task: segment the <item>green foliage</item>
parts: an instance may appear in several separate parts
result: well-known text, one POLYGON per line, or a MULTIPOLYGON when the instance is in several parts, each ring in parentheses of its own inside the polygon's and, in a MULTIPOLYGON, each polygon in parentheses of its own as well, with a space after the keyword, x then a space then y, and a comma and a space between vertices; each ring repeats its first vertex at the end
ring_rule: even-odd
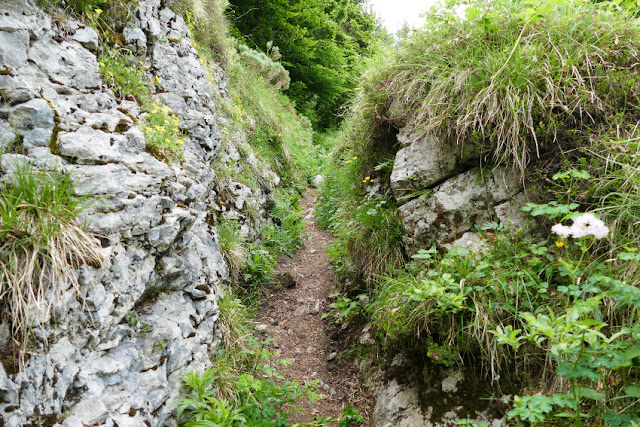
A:
POLYGON ((215 367, 202 373, 192 372, 185 374, 185 383, 194 391, 178 401, 178 419, 184 412, 188 413, 188 421, 182 425, 186 427, 207 426, 240 426, 244 425, 277 427, 290 425, 288 421, 288 411, 299 411, 296 402, 302 398, 312 401, 322 397, 318 392, 317 384, 313 383, 302 385, 294 381, 285 381, 270 364, 271 354, 263 348, 263 344, 257 344, 246 352, 257 363, 249 372, 239 373, 231 385, 233 392, 232 400, 228 401, 217 397, 215 387, 220 378, 215 367))
POLYGON ((362 280, 366 283, 373 283, 377 275, 404 265, 404 254, 402 244, 403 228, 397 216, 395 203, 389 198, 367 193, 376 183, 383 172, 373 170, 366 175, 362 172, 362 162, 360 157, 345 150, 337 152, 333 163, 327 166, 325 172, 326 179, 316 212, 319 223, 333 232, 339 238, 329 249, 328 253, 339 276, 351 275, 353 279, 362 280))
POLYGON ((339 122, 339 110, 352 95, 357 79, 362 71, 362 58, 367 55, 376 31, 374 16, 365 11, 360 0, 304 0, 289 1, 277 0, 262 1, 252 0, 231 0, 237 36, 245 36, 261 50, 268 51, 268 44, 279 46, 282 56, 282 63, 291 75, 292 83, 287 93, 294 99, 299 109, 315 123, 323 127, 335 125, 339 122))
POLYGON ((81 18, 88 25, 95 28, 104 33, 114 33, 123 29, 126 25, 132 14, 132 8, 137 4, 136 0, 37 0, 37 5, 54 13, 63 18, 69 15, 81 18))
MULTIPOLYGON (((156 100, 151 100, 150 96, 153 88, 153 82, 147 72, 151 67, 140 61, 136 62, 130 55, 122 53, 115 49, 108 49, 99 58, 100 72, 104 80, 112 89, 119 98, 124 99, 131 97, 137 101, 146 115, 141 125, 145 135, 146 147, 149 152, 160 160, 169 163, 183 160, 182 135, 179 126, 179 119, 174 115, 169 113, 169 109, 156 100)), ((153 80, 159 82, 157 75, 153 80)))
POLYGON ((208 69, 208 61, 214 61, 226 67, 229 63, 233 42, 229 34, 229 24, 224 13, 229 6, 228 0, 170 0, 170 5, 175 12, 183 16, 192 34, 192 41, 198 51, 204 66, 208 69))
POLYGON ((141 62, 136 63, 132 57, 128 55, 123 55, 115 50, 108 50, 107 53, 103 53, 98 60, 100 66, 99 71, 104 81, 114 92, 118 98, 123 99, 129 97, 133 97, 140 104, 145 106, 149 103, 150 89, 150 85, 143 75, 145 71, 150 67, 141 62))
MULTIPOLYGON (((186 427, 209 426, 290 426, 289 413, 302 411, 298 403, 302 399, 312 402, 325 396, 319 394, 318 382, 310 382, 304 385, 294 381, 285 380, 278 372, 278 365, 284 365, 289 362, 279 360, 265 348, 270 341, 258 342, 250 333, 250 312, 236 296, 227 293, 219 300, 220 312, 220 320, 225 346, 224 351, 218 354, 213 362, 213 367, 203 372, 185 372, 184 382, 190 389, 178 402, 178 420, 186 427)), ((338 419, 321 417, 310 423, 294 425, 325 426, 332 422, 344 426, 363 424, 363 418, 348 404, 343 411, 343 416, 338 419)))
POLYGON ((102 266, 103 260, 94 237, 84 229, 78 218, 90 205, 89 196, 80 196, 76 193, 72 176, 68 173, 55 170, 46 171, 38 170, 28 163, 10 167, 10 173, 0 185, 0 287, 2 317, 10 321, 12 336, 25 346, 30 335, 30 329, 41 325, 42 319, 48 318, 53 306, 61 301, 62 295, 70 286, 77 292, 79 288, 78 278, 72 270, 86 264, 98 267, 102 266))
POLYGON ((403 123, 410 117, 414 118, 418 134, 437 133, 464 144, 478 143, 484 151, 493 153, 496 159, 524 168, 532 156, 556 143, 567 144, 576 138, 608 130, 612 115, 616 115, 626 124, 635 124, 639 117, 635 95, 640 89, 636 71, 626 72, 637 60, 639 33, 638 21, 623 13, 609 13, 586 1, 515 1, 473 2, 465 11, 466 16, 463 20, 451 9, 434 10, 427 17, 427 25, 401 42, 392 58, 365 74, 355 105, 355 120, 358 124, 364 147, 376 147, 385 124, 403 123))
POLYGON ((339 423, 340 427, 350 427, 354 422, 356 425, 360 425, 364 423, 364 418, 360 415, 356 409, 351 406, 351 404, 347 404, 347 406, 343 409, 342 416, 343 416, 339 423))
POLYGON ((285 186, 306 182, 317 173, 321 160, 318 151, 313 144, 313 133, 308 119, 297 114, 287 97, 279 92, 275 87, 266 81, 255 70, 238 59, 228 66, 229 82, 229 101, 222 104, 225 115, 230 118, 230 123, 222 132, 230 135, 239 129, 248 135, 248 141, 259 162, 265 165, 255 173, 270 179, 264 171, 267 167, 279 174, 283 180, 285 186))
POLYGON ((289 88, 290 82, 289 72, 277 60, 281 58, 278 48, 268 42, 267 49, 271 55, 268 55, 260 51, 248 47, 244 45, 238 45, 238 51, 239 55, 242 60, 256 71, 268 82, 272 84, 279 90, 285 90, 289 88))
POLYGON ((275 206, 271 209, 270 214, 271 222, 264 224, 261 230, 261 236, 266 247, 274 254, 283 253, 290 257, 293 257, 293 252, 303 246, 305 224, 301 215, 299 204, 299 195, 291 190, 280 194, 277 198, 275 206))
POLYGON ((177 116, 169 113, 169 109, 161 105, 157 100, 150 104, 143 124, 142 125, 145 135, 147 150, 157 158, 168 163, 183 160, 183 144, 182 135, 179 126, 179 120, 177 116))
MULTIPOLYGON (((332 303, 331 302, 329 312, 323 315, 322 318, 331 317, 333 322, 344 325, 348 324, 359 317, 363 311, 363 307, 362 298, 356 299, 354 300, 343 294, 338 293, 330 296, 336 300, 332 303)), ((358 297, 365 296, 362 295, 358 297)))
POLYGON ((245 262, 243 270, 243 281, 255 288, 267 284, 269 276, 273 271, 275 267, 276 261, 275 257, 264 247, 250 244, 248 250, 248 256, 245 262))

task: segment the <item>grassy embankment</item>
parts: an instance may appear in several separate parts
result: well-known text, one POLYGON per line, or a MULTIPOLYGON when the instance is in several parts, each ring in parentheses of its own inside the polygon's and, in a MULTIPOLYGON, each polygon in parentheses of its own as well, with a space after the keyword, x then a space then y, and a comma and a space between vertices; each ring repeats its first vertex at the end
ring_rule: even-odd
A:
POLYGON ((380 349, 404 349, 448 366, 466 360, 483 366, 489 378, 508 377, 518 384, 509 419, 524 424, 626 424, 640 421, 638 367, 639 251, 640 159, 638 54, 640 46, 640 24, 631 14, 610 5, 573 1, 521 3, 494 1, 467 8, 465 20, 446 8, 429 14, 426 27, 407 36, 387 59, 379 58, 366 73, 345 129, 337 138, 334 162, 318 213, 323 223, 340 237, 333 253, 337 270, 351 284, 334 305, 335 317, 342 322, 372 322, 380 349), (437 134, 482 147, 483 158, 518 169, 527 180, 533 202, 526 207, 533 227, 525 233, 493 222, 477 232, 485 235, 488 249, 484 253, 426 248, 411 259, 402 259, 402 227, 395 215, 396 202, 387 190, 395 152, 393 127, 414 118, 419 132, 437 134), (597 219, 581 230, 551 229, 552 224, 571 225, 584 213, 594 213, 609 229, 606 237, 597 219))

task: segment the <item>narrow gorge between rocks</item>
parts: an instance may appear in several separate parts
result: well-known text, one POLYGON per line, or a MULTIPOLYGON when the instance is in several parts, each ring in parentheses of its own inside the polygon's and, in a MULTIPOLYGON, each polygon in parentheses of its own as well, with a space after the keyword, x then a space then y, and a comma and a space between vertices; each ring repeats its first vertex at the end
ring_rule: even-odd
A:
POLYGON ((373 8, 380 0, 0 0, 0 427, 369 427, 640 426, 640 21, 640 7, 636 0, 453 0, 433 3, 419 26, 389 32, 373 8))

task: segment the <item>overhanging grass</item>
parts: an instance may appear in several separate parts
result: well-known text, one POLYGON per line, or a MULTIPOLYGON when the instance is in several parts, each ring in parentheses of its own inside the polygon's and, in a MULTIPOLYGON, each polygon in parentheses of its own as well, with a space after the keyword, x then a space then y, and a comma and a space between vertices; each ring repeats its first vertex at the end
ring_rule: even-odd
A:
POLYGON ((98 267, 103 265, 103 258, 99 251, 96 239, 82 227, 77 217, 88 205, 88 198, 76 196, 73 191, 72 176, 58 171, 38 171, 26 164, 17 167, 12 175, 10 184, 0 183, 0 275, 2 316, 9 319, 12 326, 14 339, 24 346, 27 342, 32 329, 43 326, 50 318, 52 308, 60 301, 64 293, 70 288, 77 294, 79 290, 78 280, 73 270, 85 264, 90 264, 98 267))
POLYGON ((495 1, 488 7, 469 8, 464 21, 451 12, 428 15, 426 26, 403 41, 392 60, 369 72, 365 77, 354 108, 356 119, 361 124, 362 140, 366 152, 376 145, 376 131, 385 123, 403 124, 410 118, 414 118, 420 135, 434 132, 454 139, 460 143, 479 143, 499 161, 516 164, 522 169, 546 146, 588 133, 608 131, 613 114, 621 115, 626 123, 636 123, 639 117, 637 96, 640 91, 637 67, 640 45, 640 27, 637 20, 623 13, 611 13, 585 1, 559 2, 561 6, 528 8, 521 2, 495 1))

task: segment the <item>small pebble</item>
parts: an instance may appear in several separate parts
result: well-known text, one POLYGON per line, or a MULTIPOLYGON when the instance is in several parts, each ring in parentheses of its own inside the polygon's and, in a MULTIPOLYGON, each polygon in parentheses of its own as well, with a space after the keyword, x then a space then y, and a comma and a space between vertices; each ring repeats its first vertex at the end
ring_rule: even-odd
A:
POLYGON ((338 353, 337 352, 333 352, 328 355, 326 360, 328 361, 332 361, 333 360, 337 357, 338 353))
POLYGON ((259 324, 255 326, 255 330, 259 332, 265 332, 267 330, 268 326, 264 324, 259 324))

